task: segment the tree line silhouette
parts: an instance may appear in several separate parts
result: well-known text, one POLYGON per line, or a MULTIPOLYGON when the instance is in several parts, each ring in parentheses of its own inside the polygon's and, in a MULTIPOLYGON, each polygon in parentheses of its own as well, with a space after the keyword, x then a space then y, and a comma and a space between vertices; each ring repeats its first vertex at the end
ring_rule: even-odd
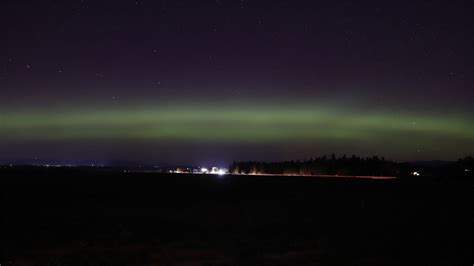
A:
POLYGON ((303 160, 275 162, 247 161, 234 161, 230 167, 229 172, 235 174, 269 174, 302 175, 359 175, 382 176, 393 176, 408 175, 413 171, 419 169, 430 169, 430 172, 436 173, 454 173, 464 175, 466 168, 473 172, 473 158, 470 156, 449 164, 437 164, 433 167, 429 168, 413 163, 398 163, 393 161, 387 160, 383 157, 373 156, 364 158, 353 155, 349 157, 345 155, 338 157, 334 154, 330 156, 325 156, 303 160))

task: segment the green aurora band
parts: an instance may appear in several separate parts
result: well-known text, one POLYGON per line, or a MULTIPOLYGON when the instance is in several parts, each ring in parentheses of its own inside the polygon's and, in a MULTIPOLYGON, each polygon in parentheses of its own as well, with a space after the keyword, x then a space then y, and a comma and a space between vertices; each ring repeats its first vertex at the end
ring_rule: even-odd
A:
POLYGON ((156 108, 77 111, 73 110, 57 112, 50 111, 34 112, 2 112, 0 123, 0 136, 3 141, 89 141, 131 141, 162 142, 171 141, 204 143, 208 142, 237 144, 242 143, 260 144, 271 143, 342 143, 363 145, 381 150, 394 149, 429 149, 457 155, 467 154, 474 150, 474 125, 472 117, 453 116, 417 115, 406 113, 380 112, 374 113, 346 108, 269 106, 264 107, 228 105, 210 105, 192 106, 187 105, 156 108))

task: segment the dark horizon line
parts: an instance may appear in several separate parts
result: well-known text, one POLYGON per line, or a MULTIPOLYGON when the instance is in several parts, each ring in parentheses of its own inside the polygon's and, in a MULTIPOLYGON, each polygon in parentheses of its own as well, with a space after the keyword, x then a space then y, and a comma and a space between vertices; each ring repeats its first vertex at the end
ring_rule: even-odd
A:
MULTIPOLYGON (((77 167, 145 167, 165 168, 172 167, 196 167, 214 165, 210 164, 180 163, 156 162, 158 163, 122 160, 112 160, 108 162, 104 162, 100 160, 79 160, 75 162, 62 162, 54 160, 38 160, 34 162, 30 160, 17 159, 9 161, 4 160, 0 161, 0 167, 21 166, 48 166, 77 167)), ((374 155, 372 156, 362 156, 352 155, 348 156, 344 154, 340 156, 334 154, 336 159, 346 158, 350 160, 353 156, 360 159, 367 159, 378 158, 378 159, 401 164, 406 163, 427 163, 431 162, 448 163, 454 163, 460 160, 473 157, 472 155, 468 155, 452 160, 429 159, 419 160, 396 160, 388 159, 383 156, 374 155)), ((321 158, 331 159, 332 155, 326 155, 306 158, 302 159, 280 160, 274 160, 270 161, 250 159, 238 160, 233 160, 229 163, 227 163, 228 166, 236 162, 250 162, 269 163, 296 162, 300 161, 301 162, 317 159, 323 159, 321 158)), ((217 166, 221 164, 214 164, 217 166)))

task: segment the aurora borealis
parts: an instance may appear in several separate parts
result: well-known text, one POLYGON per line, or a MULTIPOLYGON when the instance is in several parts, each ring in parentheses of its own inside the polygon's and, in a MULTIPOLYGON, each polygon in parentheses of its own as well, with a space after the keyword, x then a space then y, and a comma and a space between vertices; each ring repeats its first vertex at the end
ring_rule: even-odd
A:
POLYGON ((127 110, 100 110, 24 113, 9 113, 3 118, 0 134, 3 140, 14 142, 52 142, 131 143, 135 142, 150 143, 168 142, 181 143, 200 143, 205 149, 206 145, 250 145, 256 148, 262 148, 268 145, 288 145, 299 144, 313 147, 330 143, 352 147, 342 151, 348 153, 376 154, 380 146, 386 147, 389 152, 384 153, 390 156, 408 156, 428 154, 441 151, 448 156, 461 156, 471 150, 474 144, 474 125, 472 117, 447 117, 384 113, 374 113, 344 109, 284 106, 229 106, 209 104, 179 107, 174 105, 170 107, 127 110))
POLYGON ((340 154, 377 155, 396 160, 453 160, 474 152, 474 97, 472 67, 467 66, 466 59, 472 57, 473 38, 468 20, 470 16, 462 3, 429 3, 425 1, 398 1, 394 3, 335 1, 329 3, 281 1, 124 1, 107 2, 80 0, 48 3, 9 1, 0 3, 0 20, 7 26, 5 42, 0 42, 0 162, 22 161, 128 160, 154 163, 227 164, 233 160, 266 160, 301 159, 333 153, 340 154))
POLYGON ((348 110, 332 110, 328 108, 275 107, 215 106, 209 105, 204 107, 190 106, 182 108, 146 109, 142 110, 92 111, 75 112, 20 114, 6 114, 7 118, 2 121, 2 128, 0 132, 3 138, 14 140, 81 140, 116 139, 120 140, 139 139, 154 141, 167 140, 192 141, 253 142, 277 142, 284 141, 303 142, 319 140, 346 141, 390 141, 401 142, 405 139, 412 139, 409 144, 420 142, 425 145, 434 139, 439 139, 449 143, 450 138, 459 141, 473 141, 474 131, 473 118, 411 116, 400 114, 355 113, 348 110))

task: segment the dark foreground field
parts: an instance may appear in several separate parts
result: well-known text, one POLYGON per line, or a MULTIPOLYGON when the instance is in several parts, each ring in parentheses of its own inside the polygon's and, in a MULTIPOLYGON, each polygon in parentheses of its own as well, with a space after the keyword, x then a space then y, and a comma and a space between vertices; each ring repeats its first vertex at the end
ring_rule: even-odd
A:
POLYGON ((322 179, 307 177, 277 177, 184 175, 148 174, 58 169, 14 170, 2 169, 1 174, 1 265, 289 265, 472 265, 472 199, 473 183, 469 180, 378 180, 322 179))

